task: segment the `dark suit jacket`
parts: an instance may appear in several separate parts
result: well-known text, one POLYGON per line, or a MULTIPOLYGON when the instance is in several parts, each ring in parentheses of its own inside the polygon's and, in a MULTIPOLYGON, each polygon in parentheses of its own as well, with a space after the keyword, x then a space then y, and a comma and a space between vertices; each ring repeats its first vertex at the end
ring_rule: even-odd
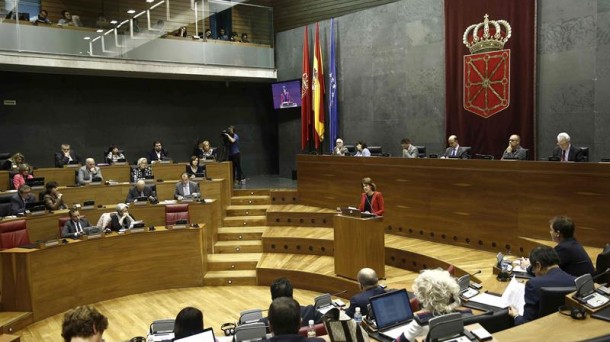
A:
MULTIPOLYGON (((569 150, 568 157, 568 161, 579 162, 584 162, 585 158, 582 149, 578 148, 571 144, 569 150)), ((553 151, 553 157, 557 157, 561 159, 562 152, 561 148, 557 146, 553 151)))
POLYGON ((153 162, 151 161, 155 161, 164 160, 162 159, 168 158, 168 154, 167 150, 163 149, 161 151, 161 159, 159 159, 154 149, 152 149, 152 150, 148 152, 147 158, 149 163, 153 162))
MULTIPOLYGON (((76 232, 76 228, 75 224, 72 220, 68 220, 65 224, 62 230, 62 238, 74 237, 74 235, 76 232)), ((83 228, 91 226, 88 220, 81 217, 80 222, 81 228, 83 228)))
POLYGON ((185 171, 188 175, 189 177, 195 174, 196 173, 200 173, 198 174, 204 173, 206 169, 205 165, 198 165, 196 172, 193 172, 190 166, 191 165, 186 165, 185 171))
MULTIPOLYGON (((467 159, 471 158, 470 157, 467 152, 467 150, 466 148, 461 146, 462 145, 458 145, 458 149, 455 157, 453 158, 467 159)), ((451 154, 454 148, 448 147, 445 152, 444 157, 448 158, 451 157, 451 154)))
POLYGON ((375 287, 357 294, 350 299, 350 306, 345 312, 348 316, 353 318, 354 313, 356 307, 360 307, 360 311, 363 316, 368 315, 368 310, 369 298, 373 296, 385 293, 385 289, 379 286, 375 287))
MULTIPOLYGON (((135 201, 139 196, 140 198, 140 193, 134 185, 129 191, 128 195, 125 201, 125 203, 131 203, 135 201)), ((147 197, 154 196, 154 194, 151 188, 147 186, 145 186, 142 192, 147 197)))
MULTIPOLYGON (((180 196, 184 197, 184 193, 183 186, 182 182, 178 182, 176 185, 174 196, 177 200, 178 196, 180 196)), ((194 193, 199 193, 199 187, 197 183, 190 181, 189 182, 189 188, 191 196, 194 193)))
MULTIPOLYGON (((55 155, 55 167, 63 167, 63 166, 68 164, 69 163, 69 159, 68 158, 64 156, 63 152, 56 152, 55 155)), ((70 151, 70 155, 73 161, 75 161, 80 164, 81 162, 80 158, 74 151, 70 151)))
POLYGON ((315 337, 317 338, 310 338, 298 335, 299 334, 292 334, 288 335, 284 335, 274 336, 268 339, 262 341, 281 342, 324 342, 325 340, 321 338, 315 337))
POLYGON ((118 231, 123 228, 128 229, 132 221, 132 218, 135 222, 135 218, 130 214, 131 215, 127 218, 123 220, 123 224, 122 226, 119 222, 119 216, 117 215, 112 215, 111 218, 110 227, 112 231, 118 231))
POLYGON ((554 247, 555 250, 559 256, 560 261, 559 265, 562 270, 573 276, 578 277, 584 274, 594 274, 594 267, 590 258, 580 243, 573 238, 569 238, 562 241, 554 247))
POLYGON ((544 275, 539 277, 535 277, 529 280, 528 281, 525 286, 525 298, 524 315, 515 317, 515 325, 525 323, 537 319, 538 317, 540 301, 540 288, 545 287, 565 287, 574 286, 575 277, 568 274, 559 268, 553 268, 544 275))
MULTIPOLYGON (((318 311, 317 311, 313 305, 304 306, 300 305, 301 319, 302 317, 301 323, 301 327, 308 326, 309 320, 313 320, 315 325, 316 324, 322 323, 322 314, 318 311)), ((263 322, 268 328, 269 324, 268 317, 265 317, 259 321, 263 322)))
POLYGON ((25 204, 35 202, 35 196, 30 194, 26 199, 25 201, 23 200, 19 194, 20 193, 17 193, 10 197, 10 204, 11 206, 10 211, 11 215, 15 215, 24 213, 25 211, 25 204))

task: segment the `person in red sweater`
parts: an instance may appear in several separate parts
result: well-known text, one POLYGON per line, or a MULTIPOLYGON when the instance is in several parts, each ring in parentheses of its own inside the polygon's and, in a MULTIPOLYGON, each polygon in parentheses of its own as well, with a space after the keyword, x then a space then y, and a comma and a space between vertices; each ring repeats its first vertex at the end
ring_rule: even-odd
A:
POLYGON ((363 191, 362 195, 359 209, 361 212, 370 213, 374 214, 378 216, 383 216, 385 210, 383 197, 381 192, 376 191, 376 186, 373 182, 371 178, 366 177, 362 179, 362 185, 363 191))

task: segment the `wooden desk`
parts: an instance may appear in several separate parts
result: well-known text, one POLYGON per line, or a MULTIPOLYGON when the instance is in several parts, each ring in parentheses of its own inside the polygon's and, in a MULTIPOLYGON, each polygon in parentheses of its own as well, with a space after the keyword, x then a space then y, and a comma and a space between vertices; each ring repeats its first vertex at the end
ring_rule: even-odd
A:
POLYGON ((493 334, 494 338, 500 341, 527 342, 536 340, 555 341, 580 341, 610 334, 610 326, 607 322, 589 317, 584 320, 575 320, 568 316, 565 316, 558 313, 554 313, 531 322, 527 323, 493 334))
POLYGON ((60 246, 42 249, 28 249, 16 248, 0 252, 3 270, 3 289, 2 302, 4 310, 32 312, 35 322, 77 306, 133 294, 165 289, 199 286, 203 286, 203 276, 206 271, 206 256, 203 252, 205 237, 204 229, 194 228, 167 230, 160 227, 157 231, 119 235, 115 233, 107 237, 75 242, 60 246))
POLYGON ((298 197, 301 204, 333 209, 337 207, 358 203, 360 194, 357 189, 363 177, 371 177, 385 197, 384 227, 389 233, 496 252, 509 250, 516 255, 525 255, 538 244, 524 238, 548 239, 548 220, 559 214, 571 216, 576 223, 576 236, 583 245, 602 248, 610 239, 610 233, 604 216, 610 201, 610 163, 562 163, 523 161, 418 159, 373 157, 369 158, 299 155, 297 159, 298 175, 298 197))
POLYGON ((5 191, 10 189, 9 178, 9 172, 5 170, 0 170, 0 191, 5 191))
POLYGON ((340 276, 357 281, 357 275, 360 269, 367 267, 375 270, 379 278, 385 278, 385 254, 384 233, 381 218, 377 219, 367 219, 338 215, 334 219, 334 245, 335 273, 340 276))
POLYGON ((106 181, 111 180, 118 182, 131 182, 131 169, 130 165, 108 165, 106 166, 100 166, 104 180, 106 181))
MULTIPOLYGON (((45 241, 55 239, 60 237, 59 218, 68 216, 68 210, 62 210, 44 215, 26 217, 27 223, 27 229, 30 241, 45 241)), ((191 222, 201 222, 205 224, 210 234, 206 247, 207 253, 212 253, 217 230, 220 224, 220 204, 215 200, 211 200, 210 203, 201 203, 193 202, 189 203, 189 214, 191 222)), ((157 204, 159 205, 134 205, 130 207, 129 211, 136 219, 144 221, 147 226, 152 225, 165 225, 165 205, 157 204)), ((80 211, 81 215, 85 216, 92 225, 95 225, 103 213, 115 212, 116 205, 112 204, 104 207, 80 211)))
POLYGON ((45 183, 51 181, 55 181, 61 186, 76 185, 76 177, 79 167, 66 167, 64 168, 41 168, 34 170, 34 175, 37 177, 45 177, 45 183))

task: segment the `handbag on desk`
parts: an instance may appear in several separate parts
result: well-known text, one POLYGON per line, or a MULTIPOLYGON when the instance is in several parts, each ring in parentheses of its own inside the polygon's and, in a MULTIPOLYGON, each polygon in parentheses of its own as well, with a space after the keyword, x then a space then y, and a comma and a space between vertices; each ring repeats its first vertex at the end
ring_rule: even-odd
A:
POLYGON ((368 342, 369 340, 368 336, 364 330, 352 319, 346 320, 339 320, 340 310, 336 308, 333 308, 323 315, 322 320, 329 336, 331 342, 368 342))

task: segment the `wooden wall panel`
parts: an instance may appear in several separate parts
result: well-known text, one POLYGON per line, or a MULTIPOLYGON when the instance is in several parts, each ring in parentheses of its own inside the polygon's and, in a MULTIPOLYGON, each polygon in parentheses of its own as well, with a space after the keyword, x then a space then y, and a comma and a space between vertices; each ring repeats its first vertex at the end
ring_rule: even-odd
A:
POLYGON ((271 5, 274 10, 274 24, 275 32, 279 32, 306 25, 318 21, 330 19, 332 17, 337 17, 369 8, 394 2, 398 0, 310 0, 306 1, 298 0, 252 0, 250 3, 267 6, 271 5))
POLYGON ((527 253, 534 244, 526 238, 549 240, 549 220, 556 215, 572 216, 576 224, 576 238, 587 246, 602 247, 610 241, 610 232, 603 214, 610 199, 610 165, 591 163, 518 162, 477 160, 458 160, 383 158, 379 157, 356 158, 299 155, 297 159, 298 175, 298 195, 300 203, 332 209, 338 206, 357 205, 360 198, 360 180, 366 176, 371 176, 384 196, 386 213, 384 218, 385 230, 389 233, 492 251, 527 253))

